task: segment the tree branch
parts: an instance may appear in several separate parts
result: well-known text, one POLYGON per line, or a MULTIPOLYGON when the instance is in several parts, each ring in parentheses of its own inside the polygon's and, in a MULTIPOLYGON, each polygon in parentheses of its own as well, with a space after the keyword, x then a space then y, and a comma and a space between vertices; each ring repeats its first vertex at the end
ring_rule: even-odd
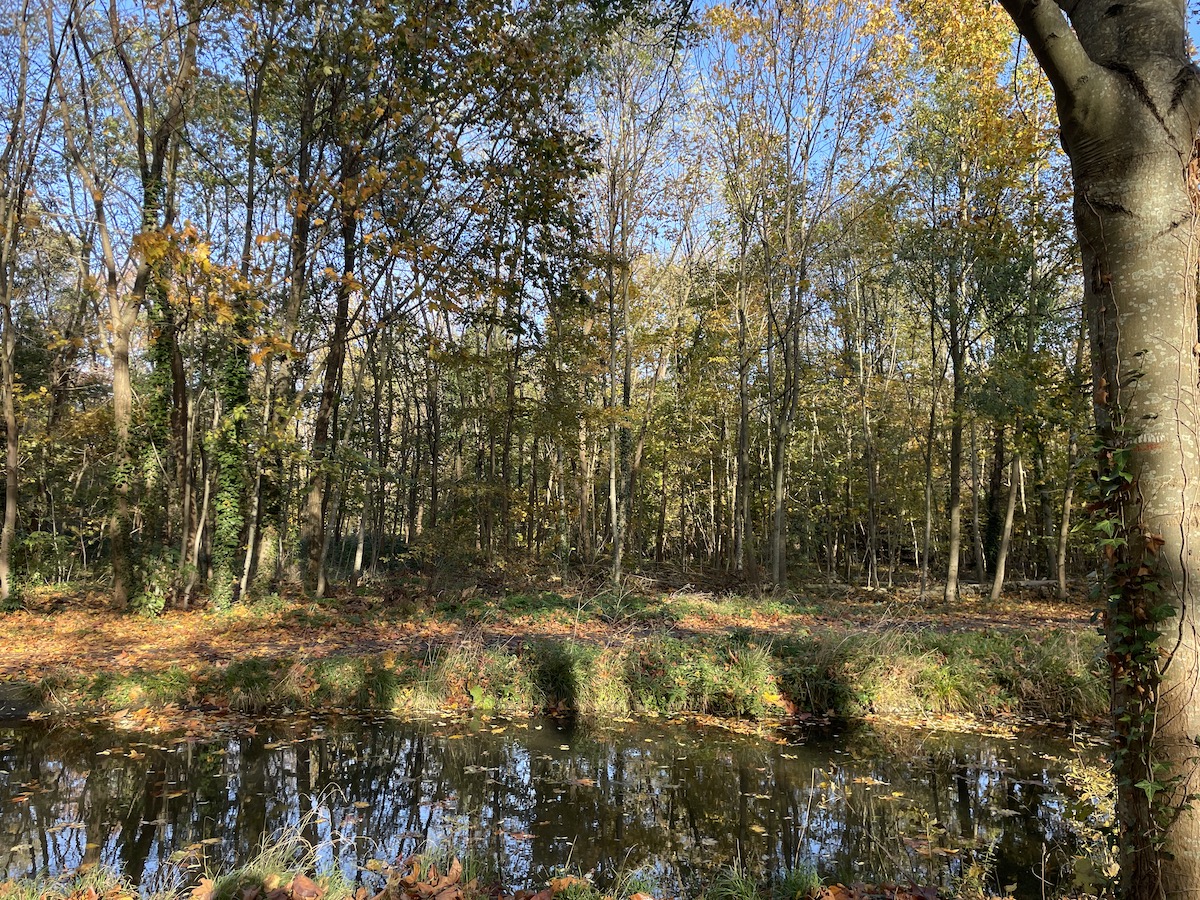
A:
POLYGON ((1063 10, 1053 0, 998 0, 1027 42, 1053 87, 1061 110, 1075 101, 1090 77, 1099 74, 1099 68, 1089 57, 1069 23, 1063 10))

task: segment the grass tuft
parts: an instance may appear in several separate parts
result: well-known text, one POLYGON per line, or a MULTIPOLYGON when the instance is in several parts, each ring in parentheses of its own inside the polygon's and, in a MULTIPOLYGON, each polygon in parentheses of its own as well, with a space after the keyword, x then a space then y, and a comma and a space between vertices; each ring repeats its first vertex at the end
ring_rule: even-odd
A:
POLYGON ((255 893, 255 889, 264 894, 288 885, 298 875, 315 875, 316 882, 323 889, 322 900, 350 900, 354 893, 354 887, 336 867, 330 871, 320 871, 318 858, 320 849, 303 837, 304 829, 311 824, 304 821, 263 841, 257 854, 245 864, 237 868, 205 873, 211 884, 211 900, 237 900, 255 893))
POLYGON ((739 863, 726 868, 717 874, 703 892, 703 900, 764 900, 756 880, 748 874, 739 863))
POLYGON ((137 900, 139 895, 137 889, 107 867, 98 867, 82 873, 70 873, 58 876, 43 876, 26 878, 0 883, 0 900, 84 900, 88 898, 95 900, 137 900))

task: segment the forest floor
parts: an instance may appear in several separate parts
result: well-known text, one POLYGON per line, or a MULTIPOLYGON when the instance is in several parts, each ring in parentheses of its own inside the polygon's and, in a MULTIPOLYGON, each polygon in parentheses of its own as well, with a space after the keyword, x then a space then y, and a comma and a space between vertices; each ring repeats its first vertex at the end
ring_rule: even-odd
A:
POLYGON ((839 585, 809 585, 783 596, 707 592, 690 588, 624 594, 585 594, 550 578, 541 589, 515 591, 468 586, 440 587, 436 579, 412 578, 315 601, 295 593, 237 605, 229 612, 169 610, 154 618, 114 611, 102 589, 32 589, 21 610, 0 615, 0 705, 48 712, 94 708, 112 713, 191 718, 197 709, 247 711, 318 704, 375 708, 480 707, 516 712, 524 706, 606 714, 626 711, 696 712, 749 719, 778 714, 983 713, 1006 711, 1050 717, 1088 717, 1102 710, 1103 691, 1094 666, 1098 644, 1090 603, 1083 594, 1059 602, 1046 588, 1010 589, 997 604, 969 589, 953 607, 922 602, 912 586, 873 590, 839 585))

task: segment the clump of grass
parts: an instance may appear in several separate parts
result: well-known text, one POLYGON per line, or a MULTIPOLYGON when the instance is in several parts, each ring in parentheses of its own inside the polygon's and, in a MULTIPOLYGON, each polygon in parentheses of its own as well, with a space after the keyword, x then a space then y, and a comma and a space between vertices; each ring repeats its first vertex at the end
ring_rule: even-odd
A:
POLYGON ((729 647, 724 652, 724 665, 717 671, 718 677, 713 687, 710 709, 714 714, 732 717, 761 718, 769 712, 768 706, 772 699, 777 697, 774 662, 769 652, 762 648, 748 645, 741 647, 729 647))
POLYGON ((540 592, 508 594, 497 601, 496 606, 502 612, 510 616, 524 616, 534 620, 553 619, 575 607, 558 593, 547 591, 540 592))
POLYGON ((656 897, 661 896, 661 885, 653 873, 640 870, 621 870, 616 875, 606 895, 617 900, 627 900, 636 894, 644 894, 656 897))
POLYGON ((280 689, 289 673, 280 661, 252 658, 245 658, 234 661, 208 685, 208 689, 224 696, 231 707, 250 712, 261 711, 282 703, 288 694, 280 689))
POLYGON ((477 640, 469 639, 439 651, 425 664, 423 673, 417 682, 395 692, 395 705, 396 710, 431 711, 448 707, 472 706, 479 710, 513 714, 529 714, 541 706, 542 701, 529 663, 521 656, 502 647, 487 647, 477 640))
POLYGON ((124 879, 105 867, 97 867, 84 872, 53 876, 38 876, 0 883, 0 900, 83 900, 88 897, 97 900, 138 900, 138 890, 124 879))
POLYGON ((1095 717, 1107 711, 1109 699, 1102 639, 1094 634, 1082 635, 1053 630, 1036 641, 1023 635, 1018 642, 1019 653, 1011 658, 1014 666, 1005 672, 1010 690, 1022 707, 1042 716, 1073 718, 1095 717))
POLYGON ((696 712, 728 717, 760 718, 783 710, 776 676, 777 662, 770 652, 751 643, 744 636, 736 636, 715 642, 685 641, 665 636, 647 642, 629 657, 626 672, 635 708, 663 713, 696 712))
POLYGON ((760 892, 758 882, 738 863, 721 870, 703 891, 703 900, 765 900, 760 892))
POLYGON ((1052 632, 1035 641, 1024 635, 895 631, 886 633, 842 635, 832 632, 795 639, 776 645, 782 689, 798 708, 850 716, 873 712, 944 712, 986 714, 1007 711, 1057 718, 1088 718, 1103 715, 1107 704, 1106 684, 1095 663, 1099 639, 1052 632))
MULTIPOLYGON (((211 900, 239 900, 256 888, 265 894, 279 887, 286 887, 298 875, 311 876, 323 890, 322 900, 348 900, 354 895, 354 885, 348 881, 336 865, 328 871, 321 871, 318 860, 321 846, 313 844, 304 838, 304 831, 313 824, 306 818, 294 827, 286 829, 269 838, 264 838, 256 855, 245 864, 233 869, 206 872, 205 878, 210 882, 209 893, 211 900)), ((338 854, 333 852, 332 857, 337 860, 338 854)))
POLYGON ((468 845, 461 845, 450 841, 427 845, 410 861, 417 865, 422 876, 434 869, 442 875, 448 874, 456 860, 462 868, 461 883, 465 887, 473 883, 480 895, 486 893, 486 889, 498 885, 500 881, 500 875, 492 864, 491 858, 485 853, 468 845))
POLYGON ((192 683, 189 674, 177 665, 161 671, 137 671, 126 674, 101 674, 87 688, 92 700, 114 708, 179 703, 183 701, 192 683))
POLYGON ((396 692, 396 678, 394 672, 373 657, 348 657, 340 656, 321 660, 311 666, 312 676, 316 686, 316 701, 322 705, 343 706, 354 706, 371 709, 390 708, 396 692))
POLYGON ((863 687, 862 680, 853 674, 852 653, 845 640, 807 635, 776 645, 774 649, 780 660, 779 683, 782 691, 798 710, 822 713, 829 711, 844 715, 863 711, 867 704, 860 695, 863 687))
POLYGON ((783 872, 781 876, 772 883, 770 893, 771 900, 807 900, 816 896, 823 886, 822 880, 814 867, 799 865, 783 872))
POLYGON ((534 660, 534 679, 547 705, 567 707, 586 717, 622 715, 628 712, 630 699, 625 674, 625 655, 620 649, 599 647, 571 642, 544 642, 533 647, 530 655, 534 660))

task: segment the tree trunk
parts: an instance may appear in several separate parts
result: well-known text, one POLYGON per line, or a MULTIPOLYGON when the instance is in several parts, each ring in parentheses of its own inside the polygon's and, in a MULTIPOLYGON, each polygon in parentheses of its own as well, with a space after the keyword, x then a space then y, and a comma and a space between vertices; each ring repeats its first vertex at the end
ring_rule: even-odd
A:
POLYGON ((16 340, 12 312, 12 297, 8 287, 10 282, 6 277, 4 286, 3 311, 3 343, 0 347, 0 371, 2 375, 3 414, 6 438, 5 473, 5 495, 3 524, 0 533, 0 603, 8 601, 13 591, 11 571, 12 550, 15 539, 18 512, 19 450, 20 429, 16 412, 15 395, 16 381, 14 367, 16 340))
POLYGON ((338 206, 342 244, 342 271, 336 289, 336 305, 332 333, 326 359, 322 390, 314 421, 314 431, 311 466, 301 539, 305 557, 303 582, 306 592, 323 595, 327 587, 324 564, 326 543, 325 520, 329 475, 327 461, 333 450, 331 443, 331 425, 342 382, 349 323, 349 301, 355 285, 354 274, 357 261, 357 205, 352 184, 357 172, 355 165, 348 164, 344 175, 343 196, 338 206))
POLYGON ((1010 549, 1016 503, 1021 474, 1021 460, 1019 456, 1014 456, 1010 471, 1010 481, 1003 523, 1000 545, 998 549, 994 570, 994 575, 989 600, 994 603, 999 600, 1003 588, 1007 558, 1010 549))
POLYGON ((1068 595, 1067 576, 1067 555, 1075 477, 1075 468, 1078 457, 1078 440, 1072 432, 1068 451, 1062 508, 1057 542, 1056 563, 1057 593, 1059 600, 1066 600, 1068 595))
POLYGON ((1194 895, 1200 888, 1200 807, 1188 796, 1195 788, 1200 705, 1195 702, 1200 666, 1200 563, 1196 562, 1200 532, 1200 452, 1197 347, 1196 133, 1200 120, 1200 78, 1188 54, 1184 4, 1173 0, 1147 0, 1126 4, 1084 0, 1072 6, 1069 26, 1058 6, 1026 0, 1003 0, 1051 81, 1058 106, 1063 146, 1073 164, 1075 217, 1082 257, 1093 372, 1094 407, 1101 448, 1097 465, 1108 540, 1103 543, 1111 599, 1106 616, 1116 742, 1115 767, 1124 896, 1138 899, 1194 895))
POLYGON ((953 388, 951 419, 948 517, 949 521, 947 576, 943 597, 944 603, 949 604, 957 599, 962 532, 961 523, 963 431, 963 398, 964 390, 961 361, 954 355, 952 368, 953 388))
POLYGON ((977 423, 973 419, 971 429, 971 449, 972 503, 972 528, 973 550, 977 582, 981 586, 985 583, 987 570, 984 548, 983 528, 981 518, 981 478, 977 434, 978 430, 977 423))
POLYGON ((944 367, 939 370, 936 333, 936 325, 931 315, 930 321, 931 379, 931 391, 924 457, 924 517, 923 538, 920 551, 920 572, 919 595, 923 600, 928 586, 933 519, 933 466, 934 446, 937 428, 937 409, 938 387, 944 376, 944 367))

